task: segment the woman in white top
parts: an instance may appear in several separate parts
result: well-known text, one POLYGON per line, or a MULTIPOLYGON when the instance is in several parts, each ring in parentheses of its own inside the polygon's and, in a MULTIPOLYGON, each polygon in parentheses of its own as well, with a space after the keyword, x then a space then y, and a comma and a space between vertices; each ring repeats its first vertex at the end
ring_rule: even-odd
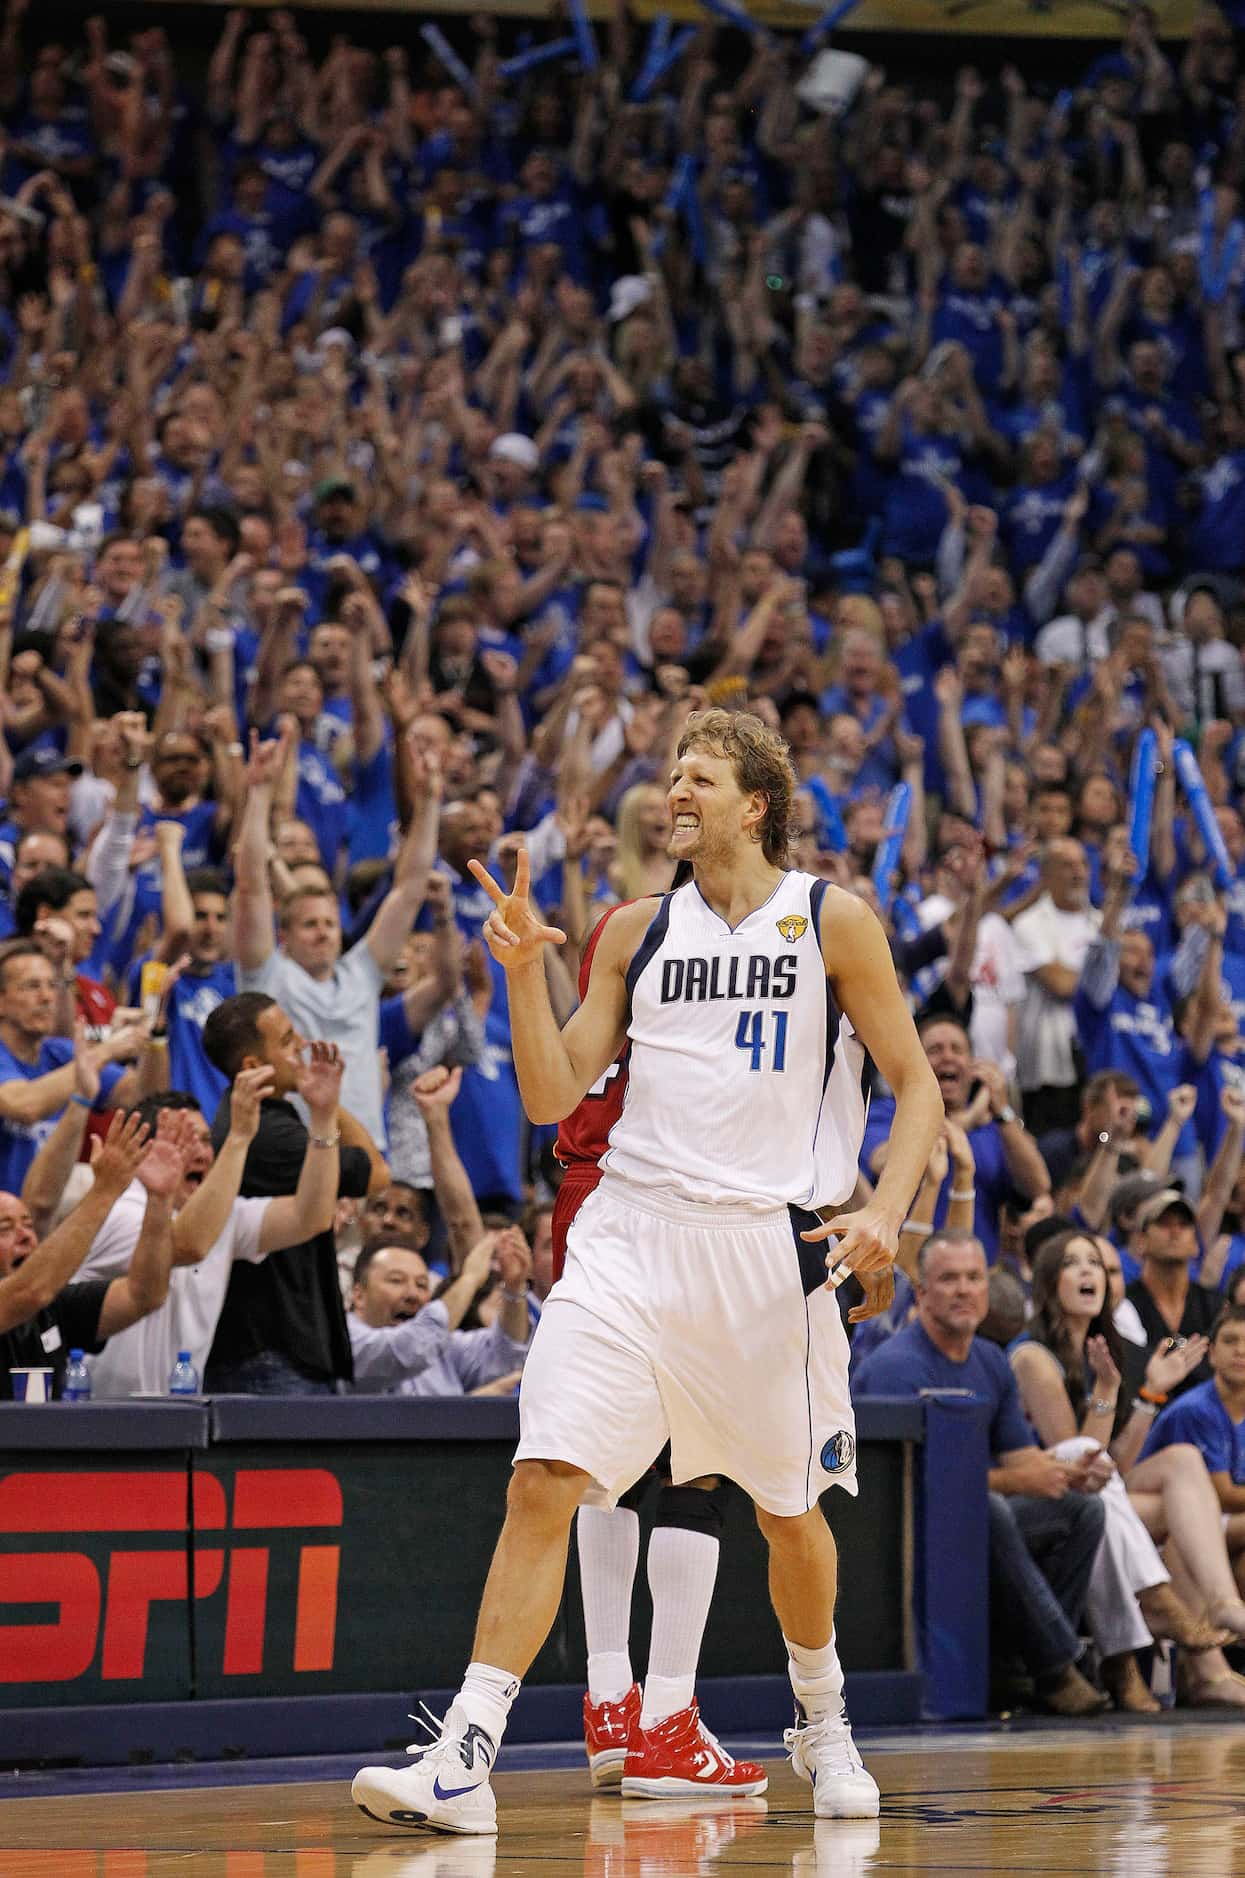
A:
MULTIPOLYGON (((1142 1714, 1160 1708, 1145 1686, 1133 1653, 1157 1638, 1173 1638, 1188 1652, 1190 1700, 1245 1703, 1245 1679, 1231 1675, 1219 1646, 1238 1633, 1241 1610, 1223 1540, 1214 1488, 1183 1459, 1156 1467, 1161 1455, 1136 1465, 1155 1411, 1142 1395, 1135 1402, 1121 1388, 1122 1347, 1112 1319, 1109 1284, 1103 1257, 1093 1236, 1074 1228, 1045 1241, 1035 1259, 1029 1337, 1013 1351, 1012 1362, 1024 1408, 1044 1447, 1088 1466, 1088 1488, 1102 1492, 1107 1520, 1086 1606, 1090 1625, 1103 1657, 1103 1676, 1117 1707, 1142 1714), (1178 1590, 1154 1544, 1167 1539, 1178 1590), (1214 1622, 1205 1622, 1191 1607, 1211 1606, 1214 1622)), ((1163 1396, 1194 1368, 1203 1351, 1193 1342, 1181 1349, 1156 1351, 1145 1368, 1144 1394, 1163 1396)))

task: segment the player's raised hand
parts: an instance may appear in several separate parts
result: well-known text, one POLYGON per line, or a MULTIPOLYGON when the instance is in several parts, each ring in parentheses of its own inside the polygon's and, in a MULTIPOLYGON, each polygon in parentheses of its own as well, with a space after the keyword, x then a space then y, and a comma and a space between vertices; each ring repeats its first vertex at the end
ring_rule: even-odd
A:
POLYGON ((563 945, 566 941, 565 932, 540 922, 530 897, 530 861, 526 848, 519 848, 516 859, 516 870, 513 891, 507 894, 480 863, 473 859, 468 862, 469 870, 495 903, 483 927, 483 935, 493 957, 509 972, 539 959, 545 944, 563 945))
POLYGON ((807 1242, 822 1241, 834 1236, 840 1241, 826 1256, 828 1286, 836 1290, 852 1271, 860 1275, 881 1271, 893 1265, 898 1248, 899 1224, 874 1203, 855 1212, 842 1214, 800 1235, 807 1242))

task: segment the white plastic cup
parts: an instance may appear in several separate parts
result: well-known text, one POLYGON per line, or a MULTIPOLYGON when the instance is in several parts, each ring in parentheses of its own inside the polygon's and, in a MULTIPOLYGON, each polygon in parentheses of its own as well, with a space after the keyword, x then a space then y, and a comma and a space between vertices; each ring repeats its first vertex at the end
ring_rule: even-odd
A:
POLYGON ((52 1379, 55 1371, 49 1367, 13 1367, 11 1372, 13 1395, 14 1400, 30 1403, 45 1403, 52 1399, 52 1379))

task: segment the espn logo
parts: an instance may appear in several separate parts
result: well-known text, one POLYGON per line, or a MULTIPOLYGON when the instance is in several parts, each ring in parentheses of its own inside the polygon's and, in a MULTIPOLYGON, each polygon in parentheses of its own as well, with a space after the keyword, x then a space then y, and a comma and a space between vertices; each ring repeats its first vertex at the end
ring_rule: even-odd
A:
MULTIPOLYGON (((225 1487, 211 1474, 183 1469, 155 1472, 118 1471, 11 1473, 0 1479, 0 1542, 10 1536, 169 1534, 168 1547, 94 1546, 91 1551, 57 1550, 0 1551, 0 1605, 55 1606, 53 1619, 30 1623, 0 1623, 0 1683, 69 1682, 87 1674, 99 1654, 103 1680, 138 1681, 144 1676, 151 1605, 159 1602, 209 1598, 226 1586, 226 1607, 222 1670, 229 1677, 263 1673, 270 1543, 203 1545, 204 1535, 340 1528, 343 1520, 342 1492, 334 1474, 319 1468, 239 1470, 234 1478, 232 1518, 227 1521, 225 1487), (198 1541, 191 1560, 190 1531, 198 1541)), ((302 1542, 299 1548, 293 1662, 295 1672, 327 1671, 333 1667, 340 1551, 338 1543, 302 1542)))

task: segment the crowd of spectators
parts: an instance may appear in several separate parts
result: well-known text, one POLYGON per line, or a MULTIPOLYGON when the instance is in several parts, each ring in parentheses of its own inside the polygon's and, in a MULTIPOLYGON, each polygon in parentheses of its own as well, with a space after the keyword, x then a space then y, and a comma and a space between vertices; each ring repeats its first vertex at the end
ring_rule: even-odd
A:
MULTIPOLYGON (((182 1349, 208 1388, 285 1393, 513 1391, 550 1276, 551 1132, 524 1123, 473 858, 505 875, 525 841, 538 900, 570 940, 547 964, 555 1010, 573 1009, 578 954, 605 907, 670 885, 663 778, 686 716, 707 701, 755 710, 786 734, 799 776, 791 859, 882 912, 948 1115, 903 1239, 896 1301, 858 1328, 853 1368, 860 1391, 970 1386, 992 1403, 991 1556, 1015 1676, 1070 1713, 1099 1706, 1086 1630, 1118 1705, 1153 1707, 1135 1652, 1175 1637, 1189 1701, 1245 1702, 1224 1652, 1245 1636, 1245 213, 1245 78, 1230 24, 1207 8, 1187 45, 1160 45, 1144 5, 1057 96, 997 60, 938 80, 870 66, 842 112, 827 110, 798 40, 707 25, 671 46, 615 10, 591 59, 530 44, 507 58, 494 21, 473 19, 467 61, 411 32, 380 53, 279 12, 229 14, 204 74, 153 24, 113 45, 102 17, 49 44, 22 0, 9 0, 0 37, 0 1161, 0 1372, 87 1349, 97 1394, 159 1391, 182 1349), (1176 777, 1175 739, 1195 748, 1232 873, 1217 876, 1176 777), (1129 764, 1147 727, 1160 765, 1147 852, 1130 850, 1129 764), (907 783, 913 808, 893 878, 874 873, 890 791, 907 783)), ((885 1160, 892 1109, 874 1090, 860 1191, 885 1160)))

